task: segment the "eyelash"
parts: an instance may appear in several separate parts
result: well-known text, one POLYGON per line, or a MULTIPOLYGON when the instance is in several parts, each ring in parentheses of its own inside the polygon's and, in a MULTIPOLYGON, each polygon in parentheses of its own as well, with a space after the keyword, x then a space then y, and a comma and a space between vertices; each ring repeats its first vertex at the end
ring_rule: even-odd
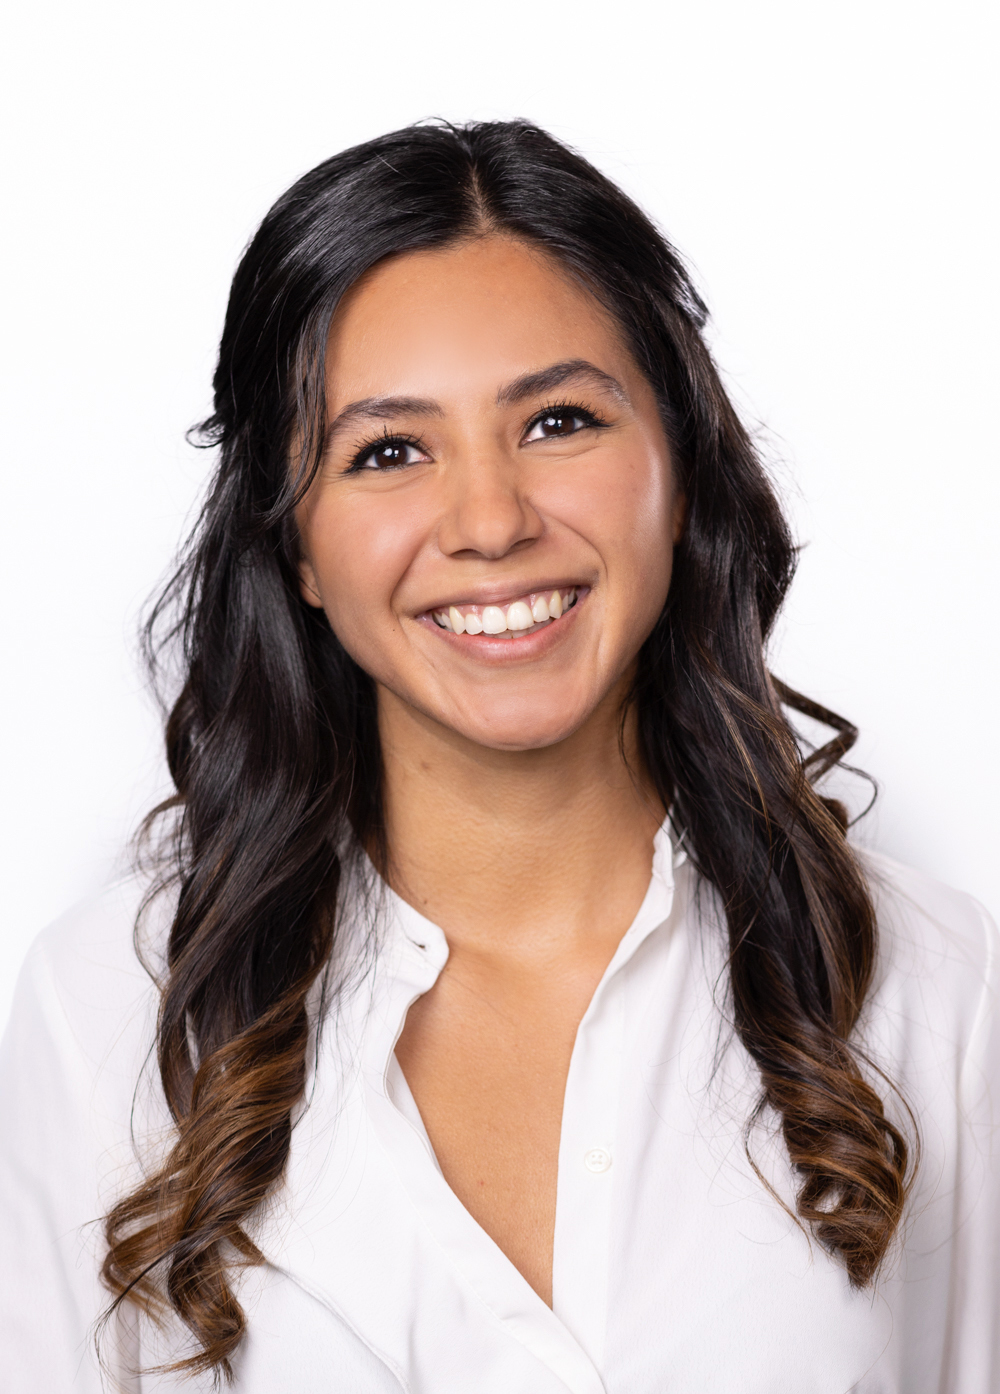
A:
POLYGON ((545 418, 551 416, 576 416, 582 419, 584 423, 583 429, 601 429, 606 427, 609 423, 595 411, 580 404, 567 401, 559 401, 550 403, 534 414, 525 427, 525 435, 545 418))
MULTIPOLYGON (((368 440, 357 449, 346 472, 351 473, 361 472, 365 466, 366 462, 375 451, 387 445, 400 446, 408 446, 421 451, 425 448, 416 436, 390 432, 387 428, 383 428, 382 432, 377 436, 368 440)), ((376 472, 388 473, 407 466, 384 466, 376 472)))
MULTIPOLYGON (((522 435, 528 435, 544 418, 558 416, 576 416, 584 423, 580 429, 604 429, 610 424, 596 412, 577 403, 566 401, 549 403, 533 415, 525 425, 522 435)), ((408 434, 394 433, 385 428, 379 435, 364 442, 355 452, 346 473, 362 472, 374 451, 387 445, 398 446, 409 446, 416 450, 425 451, 425 446, 417 437, 408 434)), ((409 467, 405 465, 386 465, 376 472, 387 473, 409 467)))

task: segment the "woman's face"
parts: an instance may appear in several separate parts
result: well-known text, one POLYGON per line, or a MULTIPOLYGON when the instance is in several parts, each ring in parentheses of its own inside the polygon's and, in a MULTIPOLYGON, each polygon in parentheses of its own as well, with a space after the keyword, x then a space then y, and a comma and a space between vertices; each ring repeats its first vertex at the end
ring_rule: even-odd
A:
POLYGON ((300 510, 302 595, 324 611, 346 650, 377 682, 383 704, 389 694, 439 725, 483 746, 514 751, 542 747, 565 739, 616 698, 665 602, 683 509, 654 395, 601 306, 544 253, 505 237, 491 236, 438 250, 407 254, 379 265, 344 297, 330 329, 326 368, 330 434, 322 467, 300 510))

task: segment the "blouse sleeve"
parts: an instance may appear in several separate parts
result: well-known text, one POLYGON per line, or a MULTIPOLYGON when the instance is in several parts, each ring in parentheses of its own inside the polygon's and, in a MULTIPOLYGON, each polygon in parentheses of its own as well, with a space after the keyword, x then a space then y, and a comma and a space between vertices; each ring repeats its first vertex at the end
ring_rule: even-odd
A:
POLYGON ((998 1026, 1000 952, 997 929, 985 911, 968 897, 925 883, 909 872, 894 909, 915 954, 911 959, 902 954, 898 972, 882 1000, 897 1027, 894 1076, 913 1111, 920 1137, 919 1163, 904 1217, 898 1252, 879 1288, 892 1310, 893 1390, 949 1394, 996 1394, 1000 1387, 1000 1034, 998 1026))
POLYGON ((944 1388, 957 1394, 995 1394, 1000 1388, 1000 1024, 997 1017, 1000 1006, 1000 941, 996 925, 979 906, 985 945, 984 979, 959 1077, 955 1167, 954 1216, 948 1344, 944 1388))
MULTIPOLYGON (((20 976, 9 1023, 0 1047, 0 1344, 4 1389, 11 1394, 99 1393, 107 1388, 135 1389, 127 1374, 131 1361, 127 1318, 112 1320, 102 1350, 108 1382, 103 1382, 95 1347, 98 1322, 110 1301, 98 1278, 103 1245, 102 1215, 123 1172, 122 1133, 128 1128, 129 1100, 116 1098, 114 1059, 130 1034, 129 1009, 135 1007, 137 974, 96 964, 91 954, 52 955, 50 937, 44 936, 32 950, 20 976)), ((135 1054, 126 1047, 125 1056, 131 1066, 135 1054)))

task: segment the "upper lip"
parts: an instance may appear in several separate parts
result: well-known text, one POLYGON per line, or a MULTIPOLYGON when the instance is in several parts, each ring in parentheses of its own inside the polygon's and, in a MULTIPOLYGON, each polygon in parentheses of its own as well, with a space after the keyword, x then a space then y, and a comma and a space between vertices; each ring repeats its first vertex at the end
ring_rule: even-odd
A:
POLYGON ((574 588, 581 590, 589 588, 589 583, 579 580, 563 578, 556 580, 529 581, 522 583, 492 583, 488 585, 471 586, 467 591, 454 592, 446 598, 428 604, 414 613, 429 614, 436 610, 447 610, 450 606, 469 605, 483 606, 492 605, 508 605, 518 598, 535 593, 550 593, 557 590, 562 591, 574 588))

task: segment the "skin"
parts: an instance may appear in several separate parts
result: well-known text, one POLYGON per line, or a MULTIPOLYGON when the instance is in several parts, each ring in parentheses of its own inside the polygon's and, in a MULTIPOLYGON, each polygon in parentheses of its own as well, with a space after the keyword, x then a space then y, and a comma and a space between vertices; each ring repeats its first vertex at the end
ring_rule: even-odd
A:
POLYGON ((633 721, 625 717, 625 761, 619 741, 620 714, 639 649, 663 607, 684 512, 653 393, 597 300, 544 253, 506 237, 491 235, 382 262, 345 296, 331 326, 326 363, 330 437, 322 468, 300 509, 302 594, 325 612, 344 646, 376 682, 385 778, 390 883, 408 902, 444 929, 451 956, 436 985, 410 1008, 396 1051, 451 1189, 542 1298, 550 1304, 558 1154, 563 1098, 576 1027, 648 888, 654 835, 664 815, 636 753, 633 721), (578 604, 546 627, 513 640, 447 633, 429 612, 452 603, 507 603, 528 592, 577 586, 578 604), (359 460, 359 452, 386 433, 412 441, 359 460))

